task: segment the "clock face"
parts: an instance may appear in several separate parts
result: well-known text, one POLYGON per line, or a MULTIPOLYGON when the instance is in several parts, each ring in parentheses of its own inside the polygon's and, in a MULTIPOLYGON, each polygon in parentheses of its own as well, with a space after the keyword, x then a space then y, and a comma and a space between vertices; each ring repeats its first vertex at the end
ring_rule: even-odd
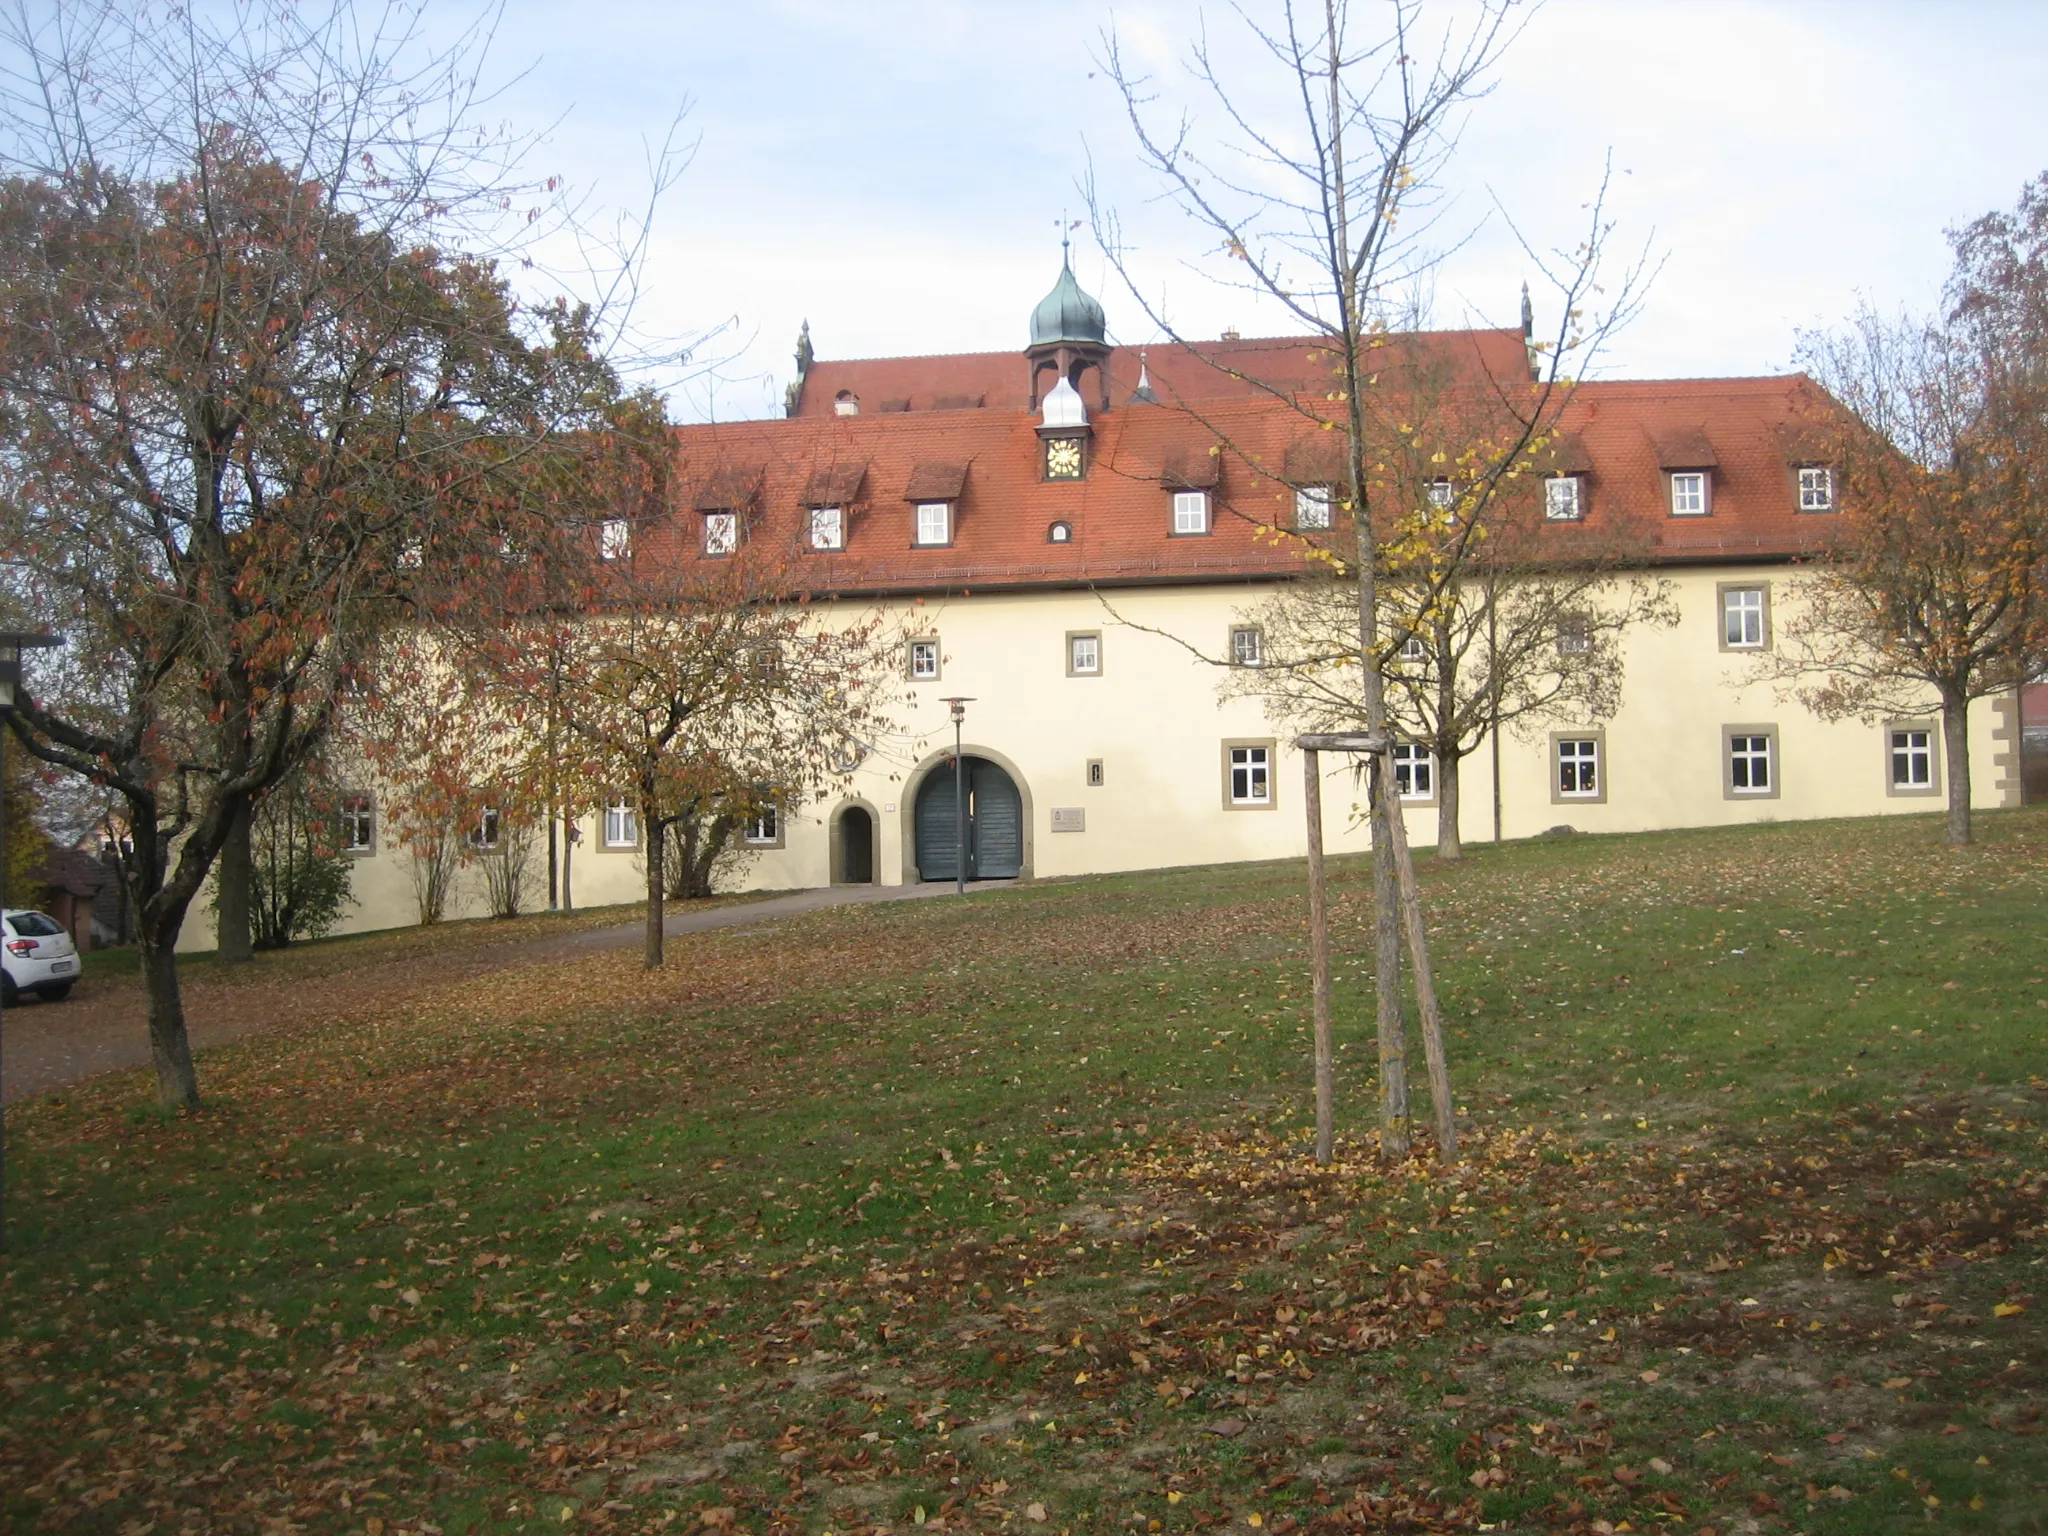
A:
POLYGON ((1047 443, 1045 453, 1046 475, 1048 479, 1076 479, 1082 476, 1082 444, 1076 439, 1054 439, 1047 443))

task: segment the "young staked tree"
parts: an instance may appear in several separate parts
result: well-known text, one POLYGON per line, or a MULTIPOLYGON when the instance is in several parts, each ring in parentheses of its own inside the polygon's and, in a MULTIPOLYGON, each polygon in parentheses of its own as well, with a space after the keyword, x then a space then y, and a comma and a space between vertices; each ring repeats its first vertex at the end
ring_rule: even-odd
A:
POLYGON ((1822 716, 1876 719, 1925 713, 1930 697, 1939 707, 1947 780, 1946 839, 1954 847, 1972 840, 1968 718, 1972 702, 2019 686, 2048 667, 2048 176, 2029 184, 2014 212, 1991 214, 1950 235, 1956 260, 1941 316, 1886 318, 1866 307, 1844 331, 1803 337, 1802 361, 1845 411, 1818 402, 1806 426, 1816 457, 1832 464, 1840 512, 1834 536, 1805 579, 1771 668, 1822 716))
POLYGON ((545 543, 549 518, 520 485, 524 454, 577 416, 592 358, 576 316, 523 310, 488 262, 468 257, 506 202, 540 202, 512 181, 505 142, 474 121, 474 37, 423 62, 406 7, 307 9, 278 0, 222 11, 114 5, 10 11, 0 34, 16 65, 0 98, 0 530, 43 622, 70 637, 68 657, 40 666, 11 723, 28 752, 105 789, 125 830, 120 861, 142 954, 159 1097, 172 1106, 198 1102, 174 955, 187 910, 252 803, 317 749, 372 633, 511 541, 545 543))
MULTIPOLYGON (((1351 673, 1357 719, 1383 738, 1394 721, 1387 682, 1390 647, 1386 580, 1415 508, 1386 494, 1385 444, 1373 401, 1384 371, 1398 376, 1411 354, 1390 331, 1405 296, 1442 256, 1430 240, 1463 112, 1483 93, 1514 32, 1515 0, 1488 0, 1432 27, 1412 0, 1354 8, 1342 0, 1282 1, 1268 23, 1240 9, 1242 45, 1201 40, 1191 52, 1190 75, 1224 127, 1212 140, 1194 117, 1160 118, 1153 83, 1128 65, 1114 33, 1104 39, 1102 66, 1123 97, 1143 161, 1176 205, 1213 240, 1235 285, 1280 308, 1314 340, 1329 369, 1324 387, 1270 386, 1179 332, 1134 276, 1118 224, 1090 189, 1096 234, 1158 330, 1298 415, 1305 430, 1332 433, 1334 466, 1329 476, 1349 545, 1332 549, 1350 615, 1350 654, 1378 660, 1351 673), (1285 103, 1262 117, 1264 100, 1285 103)), ((1454 1105, 1422 914, 1388 752, 1372 758, 1368 806, 1373 831, 1382 1153, 1398 1158, 1409 1151, 1407 1076, 1400 965, 1404 935, 1419 1006, 1440 1154, 1455 1154, 1454 1105)), ((1589 236, 1578 249, 1551 260, 1530 256, 1559 293, 1557 340, 1532 347, 1537 377, 1497 382, 1513 428, 1464 470, 1472 488, 1456 508, 1471 549, 1494 493, 1543 440, 1559 410, 1567 356, 1603 327, 1588 320, 1607 228, 1596 202, 1589 236)), ((1440 562, 1425 601, 1411 606, 1426 619, 1466 582, 1461 559, 1440 562)), ((1256 469, 1255 455, 1233 450, 1233 457, 1256 469)))

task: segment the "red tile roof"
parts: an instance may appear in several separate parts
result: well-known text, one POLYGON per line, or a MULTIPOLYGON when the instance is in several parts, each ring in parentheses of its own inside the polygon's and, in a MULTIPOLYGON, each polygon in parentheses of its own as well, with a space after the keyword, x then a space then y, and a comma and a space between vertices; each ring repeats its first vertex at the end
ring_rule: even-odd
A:
MULTIPOLYGON (((796 417, 834 417, 840 394, 855 396, 863 412, 918 413, 983 408, 1002 412, 1029 409, 1031 373, 1021 351, 814 362, 803 380, 796 417)), ((1235 339, 1112 349, 1107 368, 1111 406, 1121 406, 1137 388, 1142 359, 1155 392, 1167 403, 1263 396, 1275 389, 1288 394, 1332 388, 1333 361, 1326 345, 1311 337, 1235 339)), ((1526 374, 1527 356, 1521 332, 1512 330, 1469 330, 1390 335, 1380 340, 1389 377, 1424 356, 1448 375, 1474 380, 1519 378, 1526 374)), ((1099 382, 1090 374, 1080 387, 1092 411, 1102 397, 1099 382)))
MULTIPOLYGON (((1250 580, 1299 572, 1300 552, 1260 530, 1292 521, 1293 485, 1336 479, 1342 442, 1277 395, 1227 380, 1195 407, 1121 405, 1094 416, 1087 477, 1079 481, 1043 481, 1037 419, 1021 406, 1030 375, 1020 354, 814 365, 805 407, 796 418, 684 427, 675 432, 683 490, 669 548, 685 559, 701 548, 701 510, 734 506, 750 492, 749 538, 800 553, 817 593, 939 592, 972 589, 1250 580), (1008 404, 975 410, 821 415, 809 407, 818 383, 859 376, 864 392, 888 370, 956 390, 978 387, 1008 404), (804 550, 805 507, 823 490, 847 488, 844 549, 829 553, 804 550), (1212 482, 1212 531, 1204 536, 1171 534, 1173 487, 1212 482), (955 500, 954 540, 944 548, 911 546, 915 500, 955 500), (1054 522, 1069 524, 1071 539, 1050 541, 1054 522)), ((1584 521, 1546 525, 1541 535, 1567 549, 1622 527, 1650 561, 1668 563, 1789 558, 1811 550, 1834 520, 1797 511, 1795 466, 1828 399, 1802 375, 1766 378, 1583 383, 1571 389, 1551 449, 1557 469, 1585 475, 1584 521), (1669 466, 1708 470, 1712 481, 1710 516, 1672 518, 1664 470, 1669 466)), ((1237 343, 1234 359, 1304 362, 1316 344, 1301 339, 1237 343)), ((1521 366, 1517 333, 1469 332, 1474 357, 1498 357, 1500 336, 1513 340, 1512 365, 1521 366)), ((1328 414, 1320 383, 1312 400, 1328 414)), ((1183 399, 1198 398, 1190 373, 1183 399)))

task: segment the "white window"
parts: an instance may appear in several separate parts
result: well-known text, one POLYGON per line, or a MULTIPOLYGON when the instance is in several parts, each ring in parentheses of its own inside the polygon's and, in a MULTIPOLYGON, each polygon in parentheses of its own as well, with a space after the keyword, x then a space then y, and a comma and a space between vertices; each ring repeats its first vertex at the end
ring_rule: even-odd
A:
POLYGON ((1897 728, 1890 732, 1891 784, 1895 790, 1929 790, 1934 786, 1934 760, 1931 730, 1917 728, 1897 728))
POLYGON ((1419 663, 1424 661, 1427 655, 1425 642, 1419 633, 1412 630, 1402 637, 1397 649, 1397 656, 1400 661, 1406 663, 1419 663))
POLYGON ((835 399, 835 413, 840 416, 853 416, 858 414, 860 409, 858 396, 849 391, 840 391, 835 399))
POLYGON ((1270 747, 1249 746, 1232 746, 1228 752, 1228 791, 1230 803, 1235 806, 1263 806, 1271 804, 1270 747))
POLYGON ((1234 628, 1230 631, 1230 652, 1232 665, 1242 667, 1260 667, 1263 663, 1263 638, 1261 630, 1255 627, 1246 626, 1234 628))
POLYGON ((484 850, 496 849, 499 841, 501 817, 497 807, 487 806, 480 809, 470 833, 470 841, 473 847, 484 850))
POLYGON ((1804 512, 1832 512, 1835 508, 1834 483, 1832 468, 1825 466, 1802 466, 1798 471, 1799 511, 1804 512))
POLYGON ((1434 798, 1434 756, 1427 747, 1416 743, 1396 743, 1392 749, 1394 776, 1399 798, 1405 801, 1426 801, 1434 798))
POLYGON ((744 842, 751 845, 771 845, 780 842, 779 810, 770 805, 748 820, 743 831, 744 842))
POLYGON ((1736 795, 1768 795, 1774 793, 1773 754, 1773 739, 1768 733, 1731 733, 1728 737, 1730 792, 1736 795))
POLYGON ((1207 493, 1202 491, 1183 491, 1174 493, 1172 504, 1172 532, 1177 535, 1200 535, 1209 532, 1209 502, 1207 493))
POLYGON ((1765 591, 1760 587, 1728 587, 1722 589, 1723 623, 1723 640, 1725 647, 1732 649, 1760 649, 1765 645, 1766 624, 1765 591))
POLYGON ((1572 521, 1581 519, 1583 512, 1581 478, 1575 475, 1560 475, 1547 478, 1544 482, 1545 519, 1556 521, 1572 521))
POLYGON ((1439 479, 1429 482, 1427 488, 1427 501, 1430 508, 1441 511, 1452 507, 1456 499, 1455 487, 1451 481, 1439 479))
POLYGON ((1087 760, 1085 774, 1086 784, 1090 787, 1102 787, 1105 782, 1104 762, 1100 759, 1087 760))
POLYGON ((637 845, 637 815, 630 803, 623 799, 613 799, 606 802, 603 813, 603 845, 608 848, 629 848, 637 845))
POLYGON ((1671 513, 1675 516, 1702 516, 1708 513, 1707 487, 1708 477, 1704 472, 1680 472, 1671 474, 1671 513))
POLYGON ((914 541, 919 546, 942 546, 950 543, 951 502, 922 502, 916 505, 914 541))
POLYGON ((704 552, 707 556, 720 557, 732 555, 737 549, 739 538, 739 515, 730 511, 706 513, 704 528, 704 552))
POLYGON ((1597 738, 1561 738, 1556 741, 1558 794, 1562 798, 1594 799, 1600 796, 1599 773, 1599 742, 1597 738))
POLYGON ((351 796, 343 799, 340 808, 341 847, 344 852, 366 853, 374 850, 374 818, 373 801, 367 796, 351 796))
POLYGON ((1585 615, 1567 615, 1560 618, 1557 636, 1557 650, 1561 656, 1584 655, 1592 651, 1592 638, 1590 621, 1585 615))
POLYGON ((1095 633, 1076 633, 1068 636, 1068 675, 1079 676, 1098 676, 1101 671, 1100 636, 1095 633))
POLYGON ((631 546, 630 524, 625 519, 607 519, 599 524, 599 548, 600 558, 606 561, 624 560, 629 555, 631 546))
POLYGON ((1072 539, 1072 525, 1063 520, 1053 522, 1048 528, 1048 542, 1058 544, 1070 543, 1072 539))
POLYGON ((940 675, 940 643, 934 638, 910 640, 908 650, 908 671, 912 680, 937 680, 940 675))
POLYGON ((1333 527, 1331 487, 1323 485, 1297 487, 1295 494, 1295 527, 1304 530, 1325 530, 1333 527))
POLYGON ((813 548, 822 551, 836 551, 844 548, 844 522, 842 508, 834 507, 812 507, 810 514, 810 540, 813 548))

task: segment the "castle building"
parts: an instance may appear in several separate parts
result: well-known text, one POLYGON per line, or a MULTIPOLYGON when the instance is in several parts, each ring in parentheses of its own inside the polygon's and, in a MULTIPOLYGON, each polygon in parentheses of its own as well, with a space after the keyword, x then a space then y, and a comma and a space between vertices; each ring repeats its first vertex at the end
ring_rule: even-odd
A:
MULTIPOLYGON (((1305 847, 1301 760, 1260 699, 1223 685, 1231 668, 1260 665, 1259 607, 1304 570, 1298 539, 1334 528, 1339 454, 1296 404, 1329 396, 1332 364, 1314 338, 1238 338, 1138 350, 1110 343, 1103 309, 1064 264, 1018 351, 854 360, 816 358, 806 327, 784 418, 679 428, 678 558, 720 560, 746 540, 779 539, 800 550, 811 591, 900 623, 906 710, 840 787, 752 823, 747 884, 760 888, 951 880, 963 856, 969 878, 1045 877, 1298 856, 1305 847), (950 699, 963 697, 967 846, 957 846, 950 699)), ((1837 513, 1832 474, 1802 435, 1816 385, 1797 376, 1588 382, 1572 386, 1544 458, 1544 532, 1561 543, 1625 531, 1637 565, 1668 585, 1676 622, 1635 627, 1625 639, 1620 705, 1602 719, 1557 716, 1510 730, 1463 763, 1462 833, 1472 840, 1515 838, 1565 825, 1591 833, 1940 809, 1946 770, 1936 709, 1890 721, 1820 720, 1763 675, 1809 556, 1837 513)), ((1531 375, 1525 329, 1439 331, 1388 338, 1382 388, 1423 376, 1480 390, 1531 375)), ((577 905, 632 901, 642 890, 637 828, 623 802, 585 819, 574 866, 577 905)), ((373 795, 355 798, 356 928, 411 921, 407 854, 380 841, 373 795)), ((2018 697, 1975 708, 1970 741, 1978 806, 2016 805, 2022 795, 2018 697)), ((1428 845, 1443 809, 1428 753, 1409 751, 1399 775, 1413 842, 1428 845)), ((1363 797, 1343 768, 1325 799, 1333 850, 1365 848, 1362 819, 1341 813, 1363 797)))

